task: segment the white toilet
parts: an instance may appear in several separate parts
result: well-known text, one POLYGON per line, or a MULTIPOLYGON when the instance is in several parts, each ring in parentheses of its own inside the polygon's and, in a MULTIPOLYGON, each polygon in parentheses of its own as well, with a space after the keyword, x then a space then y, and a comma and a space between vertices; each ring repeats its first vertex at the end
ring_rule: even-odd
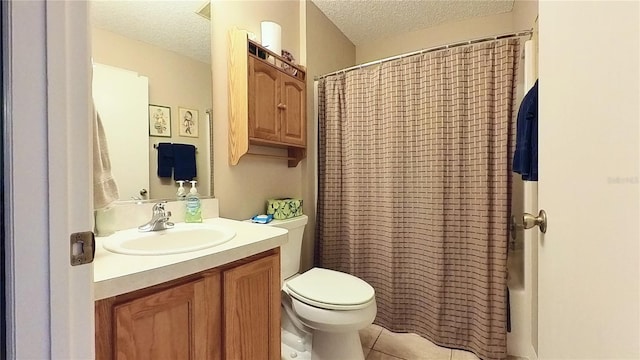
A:
POLYGON ((377 311, 374 289, 366 282, 349 274, 321 268, 313 268, 299 275, 302 238, 309 217, 304 215, 293 219, 272 221, 270 225, 288 229, 288 241, 281 249, 282 311, 282 360, 302 359, 323 360, 365 360, 358 331, 373 323, 377 311))

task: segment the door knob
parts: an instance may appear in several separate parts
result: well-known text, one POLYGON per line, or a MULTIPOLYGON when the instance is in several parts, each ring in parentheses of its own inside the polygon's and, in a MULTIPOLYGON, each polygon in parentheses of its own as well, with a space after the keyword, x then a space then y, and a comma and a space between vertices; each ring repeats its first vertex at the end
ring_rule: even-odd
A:
POLYGON ((523 213, 523 225, 524 229, 529 229, 538 226, 542 233, 546 233, 547 225, 547 218, 545 210, 540 210, 538 216, 533 215, 528 213, 523 213))
POLYGON ((147 189, 143 188, 139 191, 139 194, 144 197, 144 195, 145 197, 148 193, 147 189))

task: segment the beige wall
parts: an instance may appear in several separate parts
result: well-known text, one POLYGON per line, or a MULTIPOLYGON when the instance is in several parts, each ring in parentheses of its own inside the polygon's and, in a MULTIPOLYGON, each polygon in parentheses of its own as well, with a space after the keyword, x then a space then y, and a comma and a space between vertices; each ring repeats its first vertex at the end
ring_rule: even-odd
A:
MULTIPOLYGON (((517 30, 533 29, 534 33, 531 39, 534 41, 535 53, 538 54, 538 0, 517 0, 514 2, 513 13, 513 20, 514 28, 517 30)), ((538 59, 536 54, 534 65, 534 72, 537 77, 538 71, 538 59)))
POLYGON ((206 115, 205 111, 211 108, 211 70, 210 65, 146 43, 135 40, 102 29, 92 28, 92 56, 94 62, 134 71, 149 78, 149 103, 171 107, 171 138, 157 137, 149 137, 149 148, 150 190, 151 198, 175 198, 177 188, 172 179, 161 179, 157 177, 157 152, 152 145, 161 142, 171 142, 193 144, 198 148, 196 158, 198 173, 198 190, 203 195, 210 195, 210 171, 208 163, 208 127, 205 123, 206 115), (178 107, 185 107, 198 110, 200 122, 198 138, 182 137, 178 136, 178 107))
POLYGON ((410 32, 362 44, 356 46, 356 60, 358 64, 364 63, 409 52, 461 41, 514 31, 513 24, 513 14, 511 12, 496 15, 474 18, 457 22, 444 24, 420 30, 410 32))
POLYGON ((306 25, 307 61, 308 68, 307 77, 307 132, 309 148, 307 159, 302 162, 303 181, 302 188, 304 198, 308 200, 304 209, 309 217, 309 222, 305 230, 302 253, 301 265, 304 270, 313 266, 315 223, 315 205, 316 155, 312 147, 316 147, 317 139, 316 127, 317 122, 314 116, 314 108, 313 89, 314 77, 320 75, 355 65, 356 53, 355 47, 325 15, 311 2, 306 2, 306 25))
POLYGON ((515 0, 513 9, 512 13, 513 15, 513 22, 515 30, 522 30, 529 29, 533 28, 534 23, 538 16, 538 0, 515 0))
POLYGON ((265 158, 245 155, 236 166, 230 166, 228 159, 228 82, 227 74, 228 40, 228 30, 233 26, 253 32, 260 40, 260 21, 267 20, 277 22, 282 26, 282 48, 290 51, 296 59, 300 60, 301 47, 299 5, 298 1, 265 1, 212 1, 212 46, 213 102, 214 172, 214 196, 219 199, 220 216, 235 219, 246 219, 258 213, 265 213, 266 199, 278 197, 302 197, 302 167, 288 168, 286 160, 265 158))

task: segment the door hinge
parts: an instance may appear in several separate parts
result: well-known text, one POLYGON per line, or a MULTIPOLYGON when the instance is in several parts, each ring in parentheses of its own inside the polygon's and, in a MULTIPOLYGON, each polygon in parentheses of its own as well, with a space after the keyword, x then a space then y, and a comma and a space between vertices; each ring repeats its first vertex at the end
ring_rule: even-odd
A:
POLYGON ((78 232, 70 235, 70 262, 72 266, 76 266, 86 264, 93 262, 95 254, 95 238, 94 233, 90 231, 78 232))

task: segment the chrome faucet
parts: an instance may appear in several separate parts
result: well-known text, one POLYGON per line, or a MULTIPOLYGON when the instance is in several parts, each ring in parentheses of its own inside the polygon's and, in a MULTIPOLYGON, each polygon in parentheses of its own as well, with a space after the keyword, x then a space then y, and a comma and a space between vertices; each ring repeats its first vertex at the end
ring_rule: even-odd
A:
POLYGON ((170 222, 169 219, 171 215, 170 211, 165 210, 164 205, 166 201, 161 202, 157 203, 153 206, 152 211, 153 211, 151 220, 148 222, 138 227, 139 230, 143 232, 158 231, 172 228, 174 225, 174 223, 170 222))

